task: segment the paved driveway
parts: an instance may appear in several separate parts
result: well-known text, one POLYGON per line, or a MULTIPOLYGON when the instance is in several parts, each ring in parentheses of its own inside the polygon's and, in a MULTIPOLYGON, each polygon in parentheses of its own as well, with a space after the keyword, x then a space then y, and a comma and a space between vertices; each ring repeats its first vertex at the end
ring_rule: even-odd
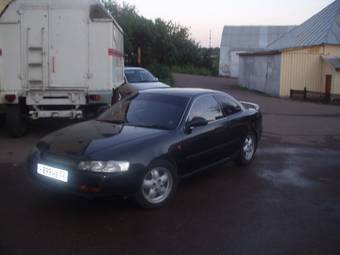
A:
POLYGON ((210 254, 270 254, 297 254, 301 255, 322 254, 339 254, 340 220, 340 151, 339 147, 340 127, 340 107, 297 102, 269 97, 233 87, 235 80, 181 75, 176 75, 177 85, 215 88, 227 91, 239 99, 255 102, 261 106, 264 113, 264 137, 255 160, 251 166, 242 168, 230 163, 184 181, 180 187, 175 201, 168 207, 157 210, 146 211, 139 209, 129 200, 99 201, 90 201, 65 195, 47 192, 42 188, 31 185, 20 166, 23 158, 38 139, 51 131, 68 124, 52 121, 43 122, 33 127, 29 136, 18 140, 9 139, 2 129, 0 133, 0 254, 210 254))

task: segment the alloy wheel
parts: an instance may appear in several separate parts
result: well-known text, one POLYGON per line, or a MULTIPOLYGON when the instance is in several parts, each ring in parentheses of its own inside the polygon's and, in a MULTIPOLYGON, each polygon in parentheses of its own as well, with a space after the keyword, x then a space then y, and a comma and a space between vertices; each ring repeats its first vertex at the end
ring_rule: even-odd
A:
POLYGON ((173 178, 171 172, 166 168, 162 167, 158 167, 152 169, 145 175, 142 186, 142 193, 144 197, 149 203, 153 204, 157 204, 161 203, 166 200, 169 196, 173 187, 173 178))
POLYGON ((245 140, 244 143, 243 147, 244 157, 247 161, 250 161, 252 158, 255 152, 255 142, 254 138, 250 135, 248 135, 245 140))

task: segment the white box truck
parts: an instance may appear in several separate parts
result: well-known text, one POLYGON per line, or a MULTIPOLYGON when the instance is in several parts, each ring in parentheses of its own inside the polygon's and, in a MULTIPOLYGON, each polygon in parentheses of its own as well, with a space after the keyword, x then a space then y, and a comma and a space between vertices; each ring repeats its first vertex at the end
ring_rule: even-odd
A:
POLYGON ((21 137, 26 132, 26 119, 36 120, 42 118, 67 118, 74 119, 83 118, 89 111, 111 103, 113 90, 124 83, 124 64, 123 33, 122 29, 99 1, 92 0, 0 0, 0 112, 6 113, 6 125, 10 134, 15 137, 21 137))

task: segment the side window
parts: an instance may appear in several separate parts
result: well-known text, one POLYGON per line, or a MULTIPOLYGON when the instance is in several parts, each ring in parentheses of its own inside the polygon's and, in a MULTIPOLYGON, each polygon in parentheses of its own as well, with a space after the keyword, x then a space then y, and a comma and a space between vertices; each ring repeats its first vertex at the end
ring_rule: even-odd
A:
POLYGON ((128 81, 129 82, 131 83, 136 82, 140 82, 140 75, 138 71, 132 70, 125 70, 125 75, 128 81))
POLYGON ((217 95, 215 96, 217 100, 221 105, 224 116, 228 116, 239 112, 241 111, 241 107, 237 101, 231 97, 230 97, 226 95, 217 95))
POLYGON ((148 72, 143 70, 143 71, 140 72, 142 82, 143 81, 151 81, 155 80, 155 76, 154 78, 152 74, 148 72))
POLYGON ((193 103, 189 115, 189 121, 196 117, 201 117, 205 119, 210 122, 217 120, 223 117, 223 114, 219 105, 215 99, 211 96, 204 96, 199 98, 193 103))

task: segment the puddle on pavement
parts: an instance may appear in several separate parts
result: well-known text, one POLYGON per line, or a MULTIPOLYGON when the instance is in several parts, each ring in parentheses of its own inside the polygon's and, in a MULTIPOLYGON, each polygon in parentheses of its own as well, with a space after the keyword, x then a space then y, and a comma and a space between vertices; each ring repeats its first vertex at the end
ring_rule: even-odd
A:
POLYGON ((277 154, 286 155, 306 155, 306 154, 323 156, 336 157, 340 159, 340 151, 329 149, 312 148, 296 147, 287 147, 281 146, 283 147, 278 147, 274 146, 276 147, 265 147, 259 148, 258 153, 263 154, 271 155, 272 154, 279 155, 277 154))
POLYGON ((264 169, 258 172, 258 176, 262 178, 275 184, 284 185, 292 185, 300 187, 309 187, 317 185, 318 183, 314 181, 308 179, 302 176, 302 171, 303 170, 298 167, 288 167, 279 172, 268 169, 264 169))
POLYGON ((318 167, 320 163, 319 159, 321 158, 327 162, 327 165, 333 167, 340 164, 340 152, 335 150, 327 149, 310 148, 302 147, 295 147, 291 146, 287 147, 283 146, 270 146, 266 147, 261 147, 258 151, 259 156, 265 158, 265 162, 257 172, 258 176, 274 184, 281 185, 293 185, 299 187, 310 187, 326 183, 321 177, 316 180, 311 179, 305 176, 306 173, 308 175, 310 167, 318 167), (315 159, 319 162, 314 162, 315 159))

